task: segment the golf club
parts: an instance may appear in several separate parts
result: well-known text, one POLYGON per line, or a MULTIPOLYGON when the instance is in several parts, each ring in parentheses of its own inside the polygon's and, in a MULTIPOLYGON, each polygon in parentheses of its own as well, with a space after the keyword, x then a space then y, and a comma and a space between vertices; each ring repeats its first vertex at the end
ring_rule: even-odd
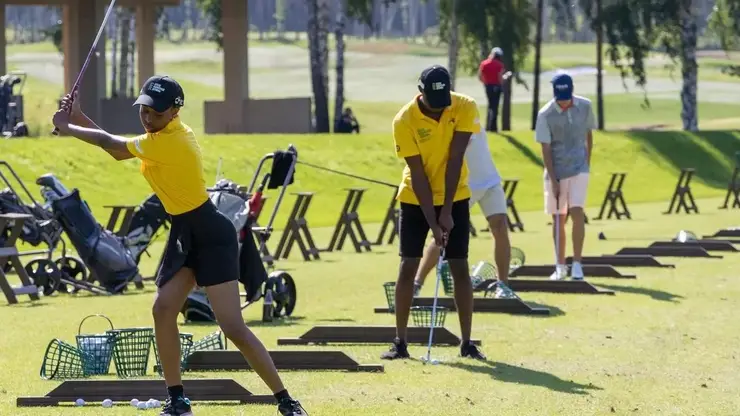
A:
MULTIPOLYGON (((99 41, 102 36, 108 20, 115 6, 116 0, 111 0, 111 2, 107 9, 104 17, 98 32, 93 42, 90 50, 77 77, 77 78, 71 89, 70 93, 73 97, 79 86, 79 85, 86 71, 92 57, 97 47, 99 41)), ((59 130, 55 127, 51 134, 56 135, 59 135, 59 130)))
POLYGON ((426 356, 420 358, 424 364, 428 363, 434 365, 439 364, 439 360, 431 358, 431 353, 433 338, 434 328, 436 324, 436 315, 437 311, 438 295, 441 278, 443 271, 442 269, 445 256, 445 248, 442 246, 437 266, 437 272, 434 296, 433 301, 431 319, 427 352, 426 356))
POLYGON ((559 258, 559 254, 560 224, 559 201, 560 191, 559 186, 559 182, 555 182, 558 187, 558 190, 553 189, 553 193, 555 197, 556 203, 556 211, 554 220, 555 232, 555 255, 556 277, 558 272, 559 258))

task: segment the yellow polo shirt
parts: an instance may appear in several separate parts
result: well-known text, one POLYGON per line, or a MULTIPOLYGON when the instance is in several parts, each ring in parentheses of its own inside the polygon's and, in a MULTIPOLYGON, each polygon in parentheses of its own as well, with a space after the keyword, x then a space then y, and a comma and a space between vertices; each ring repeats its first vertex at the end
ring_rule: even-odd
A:
MULTIPOLYGON (((420 155, 424 166, 424 170, 431 186, 435 206, 443 206, 445 195, 445 178, 450 146, 454 131, 474 133, 480 131, 478 110, 474 99, 468 96, 452 92, 451 106, 444 110, 439 122, 424 115, 421 111, 416 97, 399 111, 393 122, 393 135, 397 156, 403 158, 420 155)), ((410 170, 408 166, 403 169, 402 179, 397 198, 401 202, 418 205, 420 204, 412 187, 410 170)), ((464 161, 454 201, 463 200, 472 196, 468 184, 468 168, 464 161)))
POLYGON ((177 117, 162 130, 154 133, 147 133, 137 137, 127 143, 128 150, 135 156, 141 160, 141 172, 170 215, 178 215, 192 210, 202 205, 208 198, 203 172, 200 147, 191 128, 181 122, 181 118, 177 117))

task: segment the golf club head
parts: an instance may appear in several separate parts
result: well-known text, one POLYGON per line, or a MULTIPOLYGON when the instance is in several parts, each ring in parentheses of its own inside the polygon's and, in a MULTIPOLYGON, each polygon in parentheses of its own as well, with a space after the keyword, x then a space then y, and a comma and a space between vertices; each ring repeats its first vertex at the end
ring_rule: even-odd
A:
POLYGON ((429 358, 426 356, 422 356, 421 358, 420 356, 420 361, 424 364, 436 365, 440 364, 440 360, 433 358, 429 358))

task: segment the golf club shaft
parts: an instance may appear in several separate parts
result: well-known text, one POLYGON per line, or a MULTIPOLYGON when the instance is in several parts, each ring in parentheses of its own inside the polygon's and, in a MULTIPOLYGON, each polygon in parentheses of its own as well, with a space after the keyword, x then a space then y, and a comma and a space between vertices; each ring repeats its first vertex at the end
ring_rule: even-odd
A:
MULTIPOLYGON (((70 92, 73 95, 79 87, 79 85, 87 69, 101 37, 104 32, 107 22, 115 6, 116 0, 111 0, 100 27, 87 56, 70 92)), ((59 130, 55 127, 51 134, 58 136, 59 130)))
POLYGON ((556 182, 558 189, 553 191, 556 201, 556 212, 554 221, 555 229, 555 259, 556 271, 557 273, 557 268, 559 264, 560 227, 559 199, 560 195, 559 182, 556 182))
POLYGON ((438 298, 438 294, 442 273, 442 265, 444 261, 445 255, 445 249, 444 246, 441 250, 440 255, 437 266, 437 272, 434 296, 433 301, 431 319, 430 330, 429 335, 427 357, 427 362, 431 362, 431 353, 433 338, 434 329, 436 321, 436 317, 438 298))

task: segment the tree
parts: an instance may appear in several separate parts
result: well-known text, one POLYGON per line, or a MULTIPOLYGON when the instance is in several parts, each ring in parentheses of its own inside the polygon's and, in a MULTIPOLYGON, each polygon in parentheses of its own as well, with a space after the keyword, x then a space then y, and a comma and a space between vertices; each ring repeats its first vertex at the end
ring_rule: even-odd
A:
POLYGON ((223 46, 223 34, 221 18, 222 14, 221 4, 222 0, 196 0, 198 6, 201 10, 203 14, 211 23, 213 30, 209 32, 210 35, 209 40, 214 42, 217 44, 218 50, 221 50, 223 46))
MULTIPOLYGON (((740 45, 740 0, 717 0, 712 12, 708 20, 708 31, 719 40, 720 46, 726 51, 737 50, 740 45)), ((723 72, 730 75, 740 77, 740 65, 727 65, 722 68, 723 72)))
MULTIPOLYGON (((480 60, 490 51, 490 47, 495 45, 501 47, 504 52, 503 60, 508 70, 515 74, 513 78, 517 83, 526 85, 517 73, 517 68, 521 67, 529 52, 531 45, 531 32, 535 17, 534 8, 529 0, 479 0, 476 7, 457 7, 457 20, 459 24, 461 44, 460 55, 460 68, 472 74, 476 73, 480 60)), ((502 130, 511 130, 511 79, 505 83, 502 111, 502 130)), ((449 17, 443 13, 440 17, 441 22, 448 21, 449 17)))
POLYGON ((337 0, 337 6, 335 27, 334 31, 336 52, 336 81, 335 98, 334 121, 334 129, 336 132, 336 127, 339 121, 342 117, 345 99, 344 94, 344 59, 345 45, 344 38, 346 24, 345 5, 345 0, 337 0))
MULTIPOLYGON (((697 95, 698 83, 698 67, 696 56, 698 33, 698 0, 603 0, 601 19, 594 13, 594 0, 578 0, 593 28, 603 28, 608 45, 607 54, 611 62, 620 72, 624 81, 630 74, 643 90, 647 84, 647 74, 645 65, 651 51, 655 49, 666 54, 674 64, 680 66, 682 78, 682 86, 680 95, 682 104, 681 116, 684 130, 693 131, 698 129, 697 95)), ((567 5, 570 0, 557 0, 567 5)), ((739 0, 726 0, 734 3, 739 0)))
POLYGON ((328 29, 330 18, 329 0, 308 0, 308 33, 311 76, 314 101, 315 132, 326 133, 331 131, 330 126, 328 106, 328 29))

